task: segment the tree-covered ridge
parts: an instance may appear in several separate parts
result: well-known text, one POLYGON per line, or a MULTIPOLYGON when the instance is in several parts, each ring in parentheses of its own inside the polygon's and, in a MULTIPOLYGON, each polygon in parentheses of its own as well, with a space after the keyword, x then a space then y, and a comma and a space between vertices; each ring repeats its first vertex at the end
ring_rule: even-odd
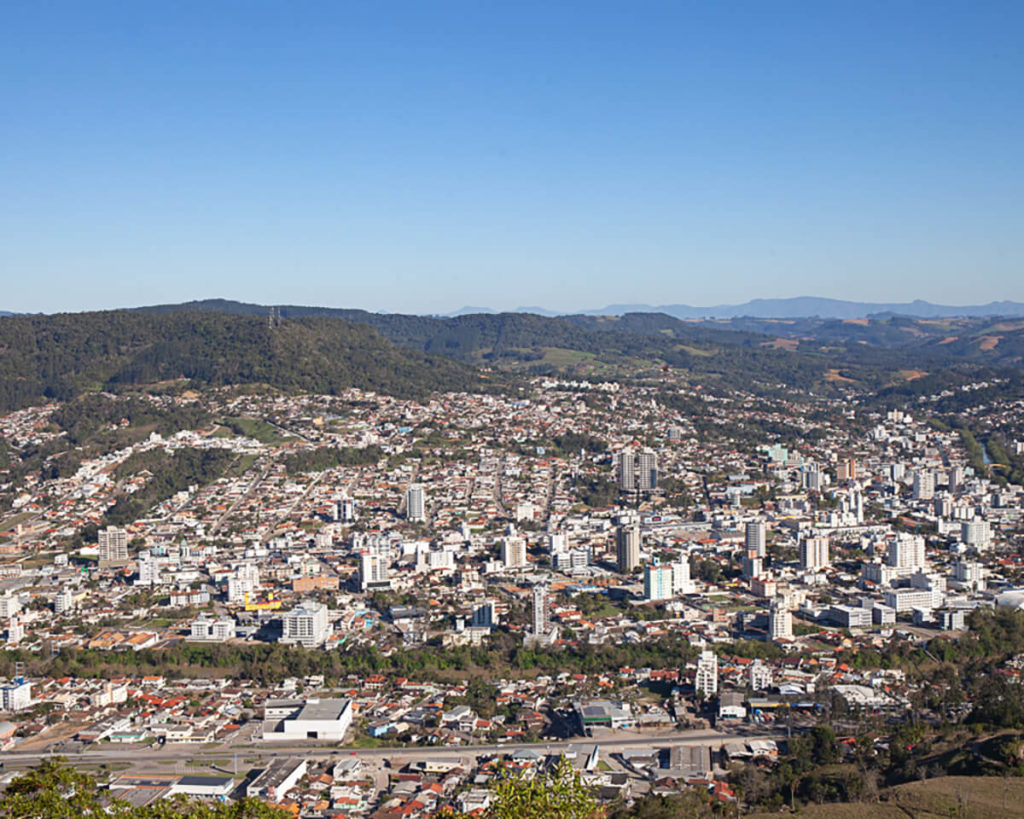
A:
MULTIPOLYGON (((410 349, 470 362, 546 375, 586 372, 591 365, 663 365, 691 373, 696 380, 748 388, 781 384, 821 392, 939 384, 939 390, 962 379, 987 378, 998 372, 1018 373, 1024 357, 1024 323, 986 318, 931 321, 889 315, 854 321, 812 319, 778 320, 685 321, 662 313, 629 313, 619 316, 578 315, 547 317, 527 313, 471 314, 449 317, 372 313, 368 311, 291 305, 276 308, 284 318, 328 317, 371 326, 394 344, 410 349)), ((268 307, 225 300, 209 300, 138 309, 159 314, 176 310, 266 317, 268 307)))
POLYGON ((198 385, 270 384, 279 388, 333 394, 352 387, 402 396, 422 395, 434 390, 475 389, 482 383, 472 370, 453 361, 395 347, 369 327, 334 319, 312 318, 286 321, 272 327, 265 317, 196 313, 152 314, 126 311, 11 317, 0 319, 0 412, 50 400, 67 400, 84 392, 102 389, 115 390, 185 377, 198 385))

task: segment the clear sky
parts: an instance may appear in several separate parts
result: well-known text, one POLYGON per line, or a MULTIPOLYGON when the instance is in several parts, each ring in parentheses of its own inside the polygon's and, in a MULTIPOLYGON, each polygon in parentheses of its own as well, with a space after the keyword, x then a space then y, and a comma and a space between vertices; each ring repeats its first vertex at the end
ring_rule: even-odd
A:
POLYGON ((738 303, 754 297, 813 295, 876 301, 920 299, 963 304, 1024 297, 1024 2, 859 1, 641 2, 342 1, 5 0, 0 12, 0 309, 47 312, 158 303, 212 297, 427 313, 478 305, 504 309, 533 304, 566 311, 620 303, 738 303))

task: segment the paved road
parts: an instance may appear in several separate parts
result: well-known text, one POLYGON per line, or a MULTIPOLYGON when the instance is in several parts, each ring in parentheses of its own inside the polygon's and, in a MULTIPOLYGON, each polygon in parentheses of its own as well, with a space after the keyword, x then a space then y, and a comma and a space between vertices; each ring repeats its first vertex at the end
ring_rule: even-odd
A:
MULTIPOLYGON (((631 747, 672 747, 699 744, 717 745, 727 741, 748 741, 758 739, 779 739, 785 732, 752 735, 724 733, 709 728, 648 736, 619 736, 612 734, 590 738, 580 737, 569 740, 545 742, 445 747, 373 748, 352 749, 334 746, 264 743, 254 747, 235 747, 205 748, 199 745, 172 744, 161 747, 119 747, 106 745, 67 755, 72 763, 130 763, 134 767, 147 767, 151 764, 197 760, 227 764, 237 755, 238 759, 267 758, 300 755, 312 759, 351 755, 371 760, 398 758, 405 760, 446 758, 474 758, 481 755, 510 753, 524 749, 553 754, 572 745, 599 744, 605 754, 615 753, 631 747)), ((13 752, 0 753, 0 760, 8 766, 32 766, 53 754, 42 752, 13 752)))

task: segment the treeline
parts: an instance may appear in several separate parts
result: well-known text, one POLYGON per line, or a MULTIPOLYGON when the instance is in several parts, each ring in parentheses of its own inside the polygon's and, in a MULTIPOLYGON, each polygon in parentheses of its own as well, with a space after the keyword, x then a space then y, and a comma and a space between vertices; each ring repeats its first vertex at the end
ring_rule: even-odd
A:
POLYGON ((112 391, 185 377, 198 385, 268 384, 282 389, 334 394, 353 387, 399 396, 421 396, 436 390, 480 389, 484 383, 473 370, 455 362, 396 347, 368 326, 332 319, 299 319, 270 328, 264 317, 178 312, 155 315, 128 310, 91 313, 5 317, 0 322, 0 412, 53 400, 67 401, 98 388, 112 391))
POLYGON ((284 458, 283 462, 289 474, 296 474, 321 471, 331 468, 342 466, 350 467, 375 465, 386 455, 379 446, 373 445, 364 448, 348 447, 319 447, 315 449, 299 451, 284 458))
POLYGON ((65 432, 68 443, 76 446, 92 442, 103 429, 126 422, 129 427, 144 427, 149 431, 168 436, 184 429, 198 429, 211 421, 211 415, 197 404, 158 406, 147 400, 131 396, 119 397, 92 393, 62 404, 51 416, 52 422, 65 432))
POLYGON ((201 449, 183 448, 169 455, 162 447, 135 453, 115 469, 115 477, 120 479, 147 469, 152 475, 143 488, 132 494, 123 494, 106 513, 104 519, 105 525, 123 525, 131 523, 143 516, 155 505, 186 489, 191 485, 205 486, 223 475, 236 458, 235 452, 223 448, 201 449))
POLYGON ((208 675, 233 676, 268 685, 279 683, 287 678, 322 674, 334 684, 351 674, 388 673, 425 681, 445 672, 467 675, 496 673, 500 670, 540 670, 550 673, 560 672, 595 673, 622 666, 674 668, 697 654, 687 641, 668 637, 639 644, 593 646, 585 644, 555 651, 523 649, 520 635, 504 634, 484 646, 462 646, 446 649, 436 645, 385 655, 372 646, 326 652, 279 644, 194 644, 181 641, 166 649, 114 653, 83 649, 66 649, 50 661, 28 652, 16 651, 0 653, 0 674, 11 675, 16 661, 25 662, 29 675, 72 676, 87 678, 107 678, 119 675, 163 675, 171 678, 208 675))

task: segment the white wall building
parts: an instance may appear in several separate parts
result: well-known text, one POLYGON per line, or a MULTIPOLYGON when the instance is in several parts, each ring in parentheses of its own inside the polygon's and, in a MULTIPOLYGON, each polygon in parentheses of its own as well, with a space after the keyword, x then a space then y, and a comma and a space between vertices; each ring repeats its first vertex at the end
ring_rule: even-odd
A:
POLYGON ((317 647, 323 644, 330 634, 330 629, 327 606, 316 602, 307 601, 283 616, 283 630, 281 642, 288 644, 299 644, 308 648, 317 647))
POLYGON ((702 693, 707 697, 713 697, 718 691, 718 664, 717 657, 712 651, 706 650, 701 653, 698 662, 694 685, 696 693, 702 693))

